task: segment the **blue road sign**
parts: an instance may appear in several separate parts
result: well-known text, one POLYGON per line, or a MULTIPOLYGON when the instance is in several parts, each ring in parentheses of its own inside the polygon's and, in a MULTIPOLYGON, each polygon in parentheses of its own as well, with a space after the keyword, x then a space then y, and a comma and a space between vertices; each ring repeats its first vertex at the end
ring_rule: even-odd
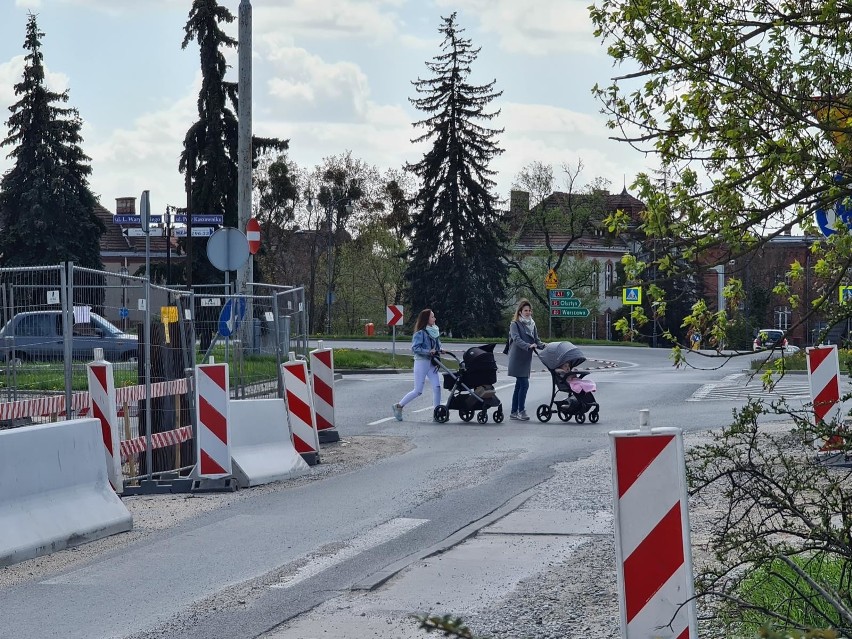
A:
MULTIPOLYGON (((142 225, 141 215, 113 215, 113 223, 124 225, 142 225)), ((162 215, 149 215, 149 222, 152 224, 158 224, 162 223, 162 215)))
MULTIPOLYGON (((192 214, 192 224, 223 224, 223 215, 212 215, 192 214)), ((184 214, 176 214, 174 217, 174 223, 187 223, 188 219, 188 216, 184 214)))
POLYGON ((852 210, 848 209, 842 202, 838 201, 827 207, 819 209, 814 214, 816 223, 822 232, 826 237, 836 233, 835 225, 838 218, 848 227, 852 228, 852 210))
POLYGON ((121 319, 125 319, 129 316, 129 312, 128 308, 124 307, 123 307, 119 309, 119 315, 121 319))
POLYGON ((635 286, 637 287, 625 287, 623 290, 622 303, 626 305, 640 305, 642 300, 641 287, 635 286))
POLYGON ((219 334, 225 337, 232 335, 238 328, 245 314, 246 308, 246 299, 243 297, 236 297, 228 300, 223 307, 219 317, 218 328, 219 334))

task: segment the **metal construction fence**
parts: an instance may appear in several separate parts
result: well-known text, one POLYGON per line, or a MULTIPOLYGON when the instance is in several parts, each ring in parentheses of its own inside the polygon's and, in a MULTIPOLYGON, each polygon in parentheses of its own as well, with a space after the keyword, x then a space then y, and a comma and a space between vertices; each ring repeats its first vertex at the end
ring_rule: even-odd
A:
POLYGON ((86 365, 94 359, 96 349, 102 349, 105 360, 113 363, 120 421, 122 425, 121 450, 127 480, 155 472, 184 469, 196 462, 192 436, 193 412, 192 373, 197 360, 229 363, 232 398, 283 396, 280 368, 291 350, 306 358, 308 349, 306 308, 303 288, 253 284, 251 295, 238 295, 222 286, 184 290, 149 284, 145 278, 67 265, 0 269, 0 428, 16 428, 90 413, 86 365))

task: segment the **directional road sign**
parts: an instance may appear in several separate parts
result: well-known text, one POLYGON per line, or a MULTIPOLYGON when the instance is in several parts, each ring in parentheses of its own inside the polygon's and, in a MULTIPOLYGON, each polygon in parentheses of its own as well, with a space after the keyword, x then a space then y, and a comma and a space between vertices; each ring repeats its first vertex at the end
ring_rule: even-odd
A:
POLYGON ((574 318, 581 317, 589 317, 589 309, 583 308, 550 308, 550 315, 553 317, 570 317, 574 318))
MULTIPOLYGON (((142 225, 142 219, 140 215, 113 215, 113 224, 130 225, 142 225)), ((157 224, 162 223, 162 215, 152 215, 148 217, 151 224, 157 224)))
POLYGON ((246 299, 241 296, 227 300, 221 311, 218 324, 218 331, 222 336, 227 337, 237 330, 246 312, 246 299))
POLYGON ((403 318, 403 305, 387 305, 387 322, 388 326, 393 326, 402 324, 403 318))
POLYGON ((577 308, 581 307, 582 301, 576 298, 551 298, 550 301, 550 307, 577 308))
POLYGON ((625 305, 641 305, 642 301, 642 289, 638 285, 633 287, 626 287, 623 289, 622 302, 625 305))
POLYGON ((550 299, 559 298, 572 298, 574 295, 572 289, 552 289, 548 291, 548 295, 550 299))
MULTIPOLYGON (((144 237, 146 234, 145 229, 141 228, 130 227, 122 230, 123 235, 129 237, 144 237)), ((164 235, 164 229, 160 228, 149 228, 147 235, 155 237, 164 235)))

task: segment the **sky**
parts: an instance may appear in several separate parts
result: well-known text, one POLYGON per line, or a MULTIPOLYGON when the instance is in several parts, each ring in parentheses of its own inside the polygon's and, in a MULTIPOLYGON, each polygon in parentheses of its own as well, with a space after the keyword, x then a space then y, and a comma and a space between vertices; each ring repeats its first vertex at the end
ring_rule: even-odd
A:
MULTIPOLYGON (((309 170, 328 157, 348 152, 382 171, 418 161, 426 148, 410 142, 421 133, 411 125, 424 117, 408 100, 416 95, 411 81, 430 76, 425 63, 440 53, 442 17, 457 12, 457 24, 480 51, 469 80, 476 85, 496 80, 495 89, 504 93, 491 104, 501 114, 487 126, 506 129, 497 139, 504 153, 493 161, 496 196, 506 200, 520 170, 535 161, 553 165, 558 187, 566 188, 562 166, 584 164, 579 183, 587 184, 602 176, 616 193, 649 165, 646 158, 623 143, 612 141, 599 105, 590 92, 595 83, 606 85, 617 72, 593 32, 584 0, 252 0, 252 86, 253 134, 289 139, 289 158, 309 170)), ((180 49, 191 0, 1 0, 0 11, 0 140, 8 135, 8 108, 16 99, 13 86, 22 80, 27 13, 37 14, 48 84, 53 90, 69 90, 69 106, 77 108, 84 122, 82 149, 91 159, 90 187, 106 208, 115 211, 115 197, 137 197, 148 188, 153 214, 162 212, 166 205, 185 206, 183 176, 177 171, 184 135, 197 116, 196 103, 200 85, 199 55, 196 43, 180 49)), ((230 81, 238 81, 237 49, 227 49, 230 81)), ((9 169, 8 146, 0 148, 0 173, 9 169)), ((240 0, 219 0, 237 18, 240 0)), ((237 20, 224 29, 236 39, 237 20)))

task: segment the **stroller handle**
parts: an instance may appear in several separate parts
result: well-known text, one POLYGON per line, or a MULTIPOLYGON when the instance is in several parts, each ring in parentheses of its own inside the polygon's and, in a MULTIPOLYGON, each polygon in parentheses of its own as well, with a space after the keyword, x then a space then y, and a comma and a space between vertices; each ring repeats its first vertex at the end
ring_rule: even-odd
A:
POLYGON ((448 355, 453 358, 456 362, 460 362, 459 358, 454 353, 450 351, 443 350, 439 353, 438 353, 432 357, 433 361, 437 360, 439 361, 442 355, 448 355))

